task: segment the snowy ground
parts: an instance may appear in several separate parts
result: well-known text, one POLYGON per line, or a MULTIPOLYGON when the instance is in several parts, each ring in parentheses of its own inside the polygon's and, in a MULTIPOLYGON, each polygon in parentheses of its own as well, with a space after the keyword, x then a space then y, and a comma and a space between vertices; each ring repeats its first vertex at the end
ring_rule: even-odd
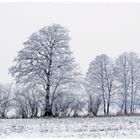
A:
POLYGON ((81 138, 82 137, 86 138, 87 137, 94 137, 98 138, 102 137, 107 138, 113 137, 124 138, 140 138, 140 117, 106 117, 108 118, 102 117, 98 117, 100 118, 69 118, 61 119, 55 118, 47 119, 0 119, 0 138, 4 138, 13 136, 14 137, 20 137, 24 138, 29 137, 33 138, 34 137, 77 137, 81 138))

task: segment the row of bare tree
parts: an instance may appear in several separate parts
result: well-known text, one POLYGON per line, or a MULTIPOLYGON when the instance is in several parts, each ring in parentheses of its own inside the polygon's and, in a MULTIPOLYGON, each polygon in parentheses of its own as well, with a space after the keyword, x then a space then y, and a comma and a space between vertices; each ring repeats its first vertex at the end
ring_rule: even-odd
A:
POLYGON ((139 99, 140 101, 140 59, 136 53, 130 52, 132 53, 124 53, 119 56, 114 62, 111 58, 104 54, 97 56, 91 63, 89 67, 88 71, 86 75, 86 88, 89 98, 89 112, 94 114, 95 115, 97 114, 101 104, 103 109, 104 115, 109 115, 111 110, 110 109, 112 106, 113 108, 115 103, 116 104, 120 107, 119 113, 124 115, 131 114, 135 114, 140 104, 139 99))

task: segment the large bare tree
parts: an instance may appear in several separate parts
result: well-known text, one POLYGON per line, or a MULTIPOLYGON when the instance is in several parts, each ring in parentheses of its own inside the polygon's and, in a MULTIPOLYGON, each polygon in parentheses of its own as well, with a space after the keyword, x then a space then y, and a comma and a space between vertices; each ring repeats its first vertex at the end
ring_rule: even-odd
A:
POLYGON ((29 38, 24 44, 24 48, 18 52, 18 54, 16 58, 15 57, 15 62, 14 66, 10 68, 10 73, 14 76, 17 83, 23 83, 25 84, 33 82, 39 85, 41 85, 44 90, 45 94, 44 116, 52 116, 52 100, 54 100, 56 96, 58 90, 62 90, 69 82, 73 82, 75 78, 76 73, 76 65, 74 59, 70 50, 69 43, 70 38, 68 34, 68 30, 60 25, 56 24, 54 24, 43 28, 37 32, 33 33, 29 38))
POLYGON ((110 110, 111 94, 113 93, 112 89, 113 91, 114 72, 114 69, 112 60, 107 55, 103 54, 98 56, 97 56, 91 63, 89 67, 88 71, 86 75, 86 85, 87 93, 88 93, 90 98, 88 99, 90 100, 92 99, 94 103, 93 104, 94 106, 98 106, 96 108, 96 112, 97 114, 97 109, 99 108, 101 97, 102 99, 104 114, 107 115, 108 115, 110 110))

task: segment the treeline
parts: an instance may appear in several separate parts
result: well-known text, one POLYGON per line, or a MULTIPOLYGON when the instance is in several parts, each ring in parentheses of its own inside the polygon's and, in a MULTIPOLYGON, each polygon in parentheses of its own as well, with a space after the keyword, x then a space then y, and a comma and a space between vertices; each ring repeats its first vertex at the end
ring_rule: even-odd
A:
POLYGON ((13 66, 8 70, 15 79, 16 83, 9 85, 0 85, 0 117, 5 118, 9 116, 17 118, 50 117, 66 117, 89 116, 93 116, 102 115, 106 116, 111 115, 130 115, 138 113, 140 106, 139 97, 140 99, 140 59, 136 53, 123 53, 114 60, 106 55, 104 54, 97 56, 90 64, 85 76, 82 75, 70 49, 69 42, 70 38, 67 29, 58 24, 52 24, 54 25, 47 26, 32 34, 26 42, 24 42, 24 48, 18 52, 18 54, 14 61, 13 66))

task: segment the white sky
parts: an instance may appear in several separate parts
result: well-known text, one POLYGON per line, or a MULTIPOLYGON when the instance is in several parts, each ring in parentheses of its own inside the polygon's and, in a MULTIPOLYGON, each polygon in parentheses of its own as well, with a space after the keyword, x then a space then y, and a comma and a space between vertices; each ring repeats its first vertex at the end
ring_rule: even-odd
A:
POLYGON ((70 32, 72 39, 70 43, 75 56, 77 61, 80 65, 83 72, 85 73, 88 67, 90 61, 94 59, 97 54, 105 53, 112 57, 115 57, 124 51, 132 51, 136 52, 140 55, 140 4, 124 3, 76 3, 72 2, 66 3, 28 3, 24 3, 0 4, 0 82, 4 83, 13 81, 8 73, 8 69, 12 64, 12 62, 16 55, 18 50, 23 49, 23 42, 27 40, 31 33, 38 31, 42 27, 54 23, 58 23, 68 28, 70 32))

